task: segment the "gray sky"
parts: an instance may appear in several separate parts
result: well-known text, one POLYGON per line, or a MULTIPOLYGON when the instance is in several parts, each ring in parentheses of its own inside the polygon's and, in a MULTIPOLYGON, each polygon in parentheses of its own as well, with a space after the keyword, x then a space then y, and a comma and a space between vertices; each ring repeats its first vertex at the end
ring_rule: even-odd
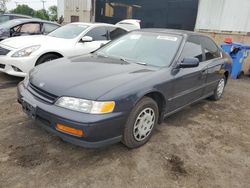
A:
MULTIPOLYGON (((43 4, 42 4, 41 0, 10 0, 9 4, 8 2, 7 5, 7 9, 10 10, 15 8, 16 7, 16 3, 19 4, 26 4, 32 8, 36 10, 41 9, 43 8, 43 4)), ((45 4, 45 8, 47 9, 49 7, 53 5, 57 5, 57 0, 44 0, 46 1, 45 4)))

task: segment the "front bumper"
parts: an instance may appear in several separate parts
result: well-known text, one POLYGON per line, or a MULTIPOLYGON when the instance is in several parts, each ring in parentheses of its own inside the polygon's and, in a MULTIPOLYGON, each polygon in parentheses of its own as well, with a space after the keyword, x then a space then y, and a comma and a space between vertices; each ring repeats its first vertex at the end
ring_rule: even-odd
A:
POLYGON ((35 97, 25 88, 22 82, 18 85, 18 100, 21 104, 24 100, 36 108, 34 116, 36 122, 50 132, 51 132, 62 138, 64 140, 71 143, 88 148, 96 148, 101 147, 115 143, 121 141, 122 135, 123 130, 126 122, 127 117, 127 113, 114 113, 98 115, 86 114, 78 112, 73 111, 59 107, 55 106, 56 105, 46 103, 35 97), (84 137, 78 137, 65 133, 61 132, 56 129, 56 123, 63 124, 69 126, 73 128, 80 129, 84 131, 84 137))
POLYGON ((4 56, 0 56, 0 72, 3 72, 10 75, 15 76, 21 77, 25 77, 28 73, 34 66, 37 59, 37 57, 33 56, 23 57, 15 58, 8 56, 10 55, 6 55, 4 56), (14 66, 15 67, 19 69, 19 71, 15 70, 14 66))

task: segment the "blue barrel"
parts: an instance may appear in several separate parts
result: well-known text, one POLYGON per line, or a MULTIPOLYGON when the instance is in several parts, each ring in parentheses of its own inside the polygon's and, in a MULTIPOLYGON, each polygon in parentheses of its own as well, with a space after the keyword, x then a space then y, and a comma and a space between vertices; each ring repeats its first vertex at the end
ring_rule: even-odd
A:
POLYGON ((229 53, 233 61, 233 64, 231 65, 226 65, 229 67, 225 67, 230 71, 231 77, 233 79, 237 79, 237 77, 241 74, 244 61, 247 57, 249 53, 248 53, 250 49, 250 45, 246 45, 241 43, 233 42, 231 43, 225 43, 221 44, 221 48, 227 53, 229 53))

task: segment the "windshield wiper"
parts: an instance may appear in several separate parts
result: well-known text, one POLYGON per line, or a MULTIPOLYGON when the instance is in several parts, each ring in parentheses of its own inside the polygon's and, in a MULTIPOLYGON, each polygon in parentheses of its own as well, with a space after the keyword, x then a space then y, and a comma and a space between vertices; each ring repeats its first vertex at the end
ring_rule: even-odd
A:
POLYGON ((145 65, 146 67, 147 63, 143 62, 141 62, 137 61, 124 58, 120 58, 120 60, 128 63, 132 63, 130 62, 142 65, 145 65))

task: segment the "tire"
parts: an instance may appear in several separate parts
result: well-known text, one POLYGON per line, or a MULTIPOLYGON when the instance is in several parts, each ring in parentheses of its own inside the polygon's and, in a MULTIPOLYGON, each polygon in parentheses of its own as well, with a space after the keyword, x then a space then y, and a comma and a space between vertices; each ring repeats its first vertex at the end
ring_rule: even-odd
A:
POLYGON ((122 141, 124 145, 125 145, 129 148, 137 148, 145 144, 151 137, 154 129, 158 122, 159 115, 159 111, 157 103, 152 99, 148 97, 145 97, 139 101, 136 105, 131 112, 129 116, 123 133, 123 137, 122 141))
POLYGON ((49 61, 60 58, 61 57, 55 54, 46 54, 42 56, 37 60, 36 65, 36 66, 49 61))
POLYGON ((216 89, 214 90, 214 94, 210 97, 212 100, 217 101, 221 99, 223 95, 226 84, 226 80, 225 76, 221 78, 217 85, 216 89))

